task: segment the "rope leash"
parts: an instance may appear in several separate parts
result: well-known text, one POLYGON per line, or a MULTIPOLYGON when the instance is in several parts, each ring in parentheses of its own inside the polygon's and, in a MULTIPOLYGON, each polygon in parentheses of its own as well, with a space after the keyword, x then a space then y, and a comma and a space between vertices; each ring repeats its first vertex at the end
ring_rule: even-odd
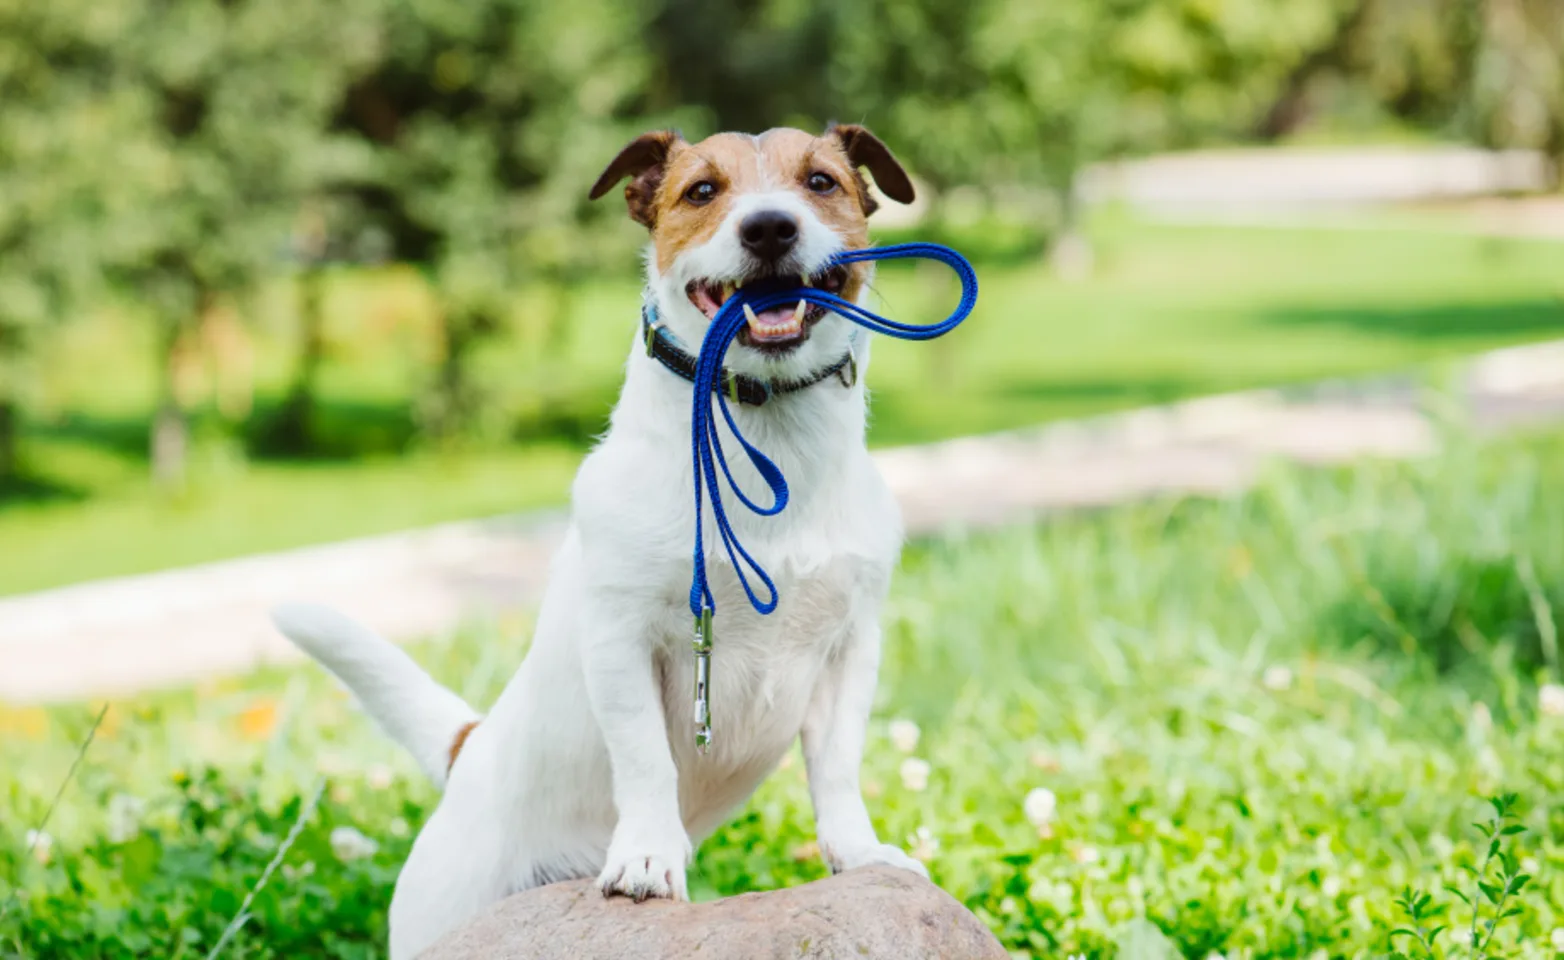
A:
POLYGON ((775 463, 745 439, 733 417, 726 390, 716 389, 722 377, 722 361, 728 347, 747 322, 745 307, 758 312, 804 301, 829 310, 870 331, 908 340, 929 340, 949 332, 967 318, 977 302, 977 274, 967 260, 949 247, 930 243, 911 243, 843 252, 832 259, 830 266, 885 260, 924 259, 942 262, 956 273, 963 287, 959 305, 945 320, 927 326, 893 321, 829 292, 810 287, 758 294, 735 291, 715 314, 703 340, 694 377, 691 430, 695 504, 693 571, 689 602, 694 619, 696 745, 703 752, 710 747, 710 657, 712 649, 712 619, 716 606, 707 577, 702 517, 707 496, 721 543, 754 610, 764 615, 775 611, 779 595, 771 577, 740 543, 727 517, 718 474, 719 468, 729 490, 750 511, 761 516, 776 516, 787 506, 789 495, 785 478, 775 463), (750 499, 736 484, 721 447, 714 406, 773 495, 771 505, 763 506, 750 499), (763 585, 767 599, 761 599, 751 582, 751 574, 763 585))

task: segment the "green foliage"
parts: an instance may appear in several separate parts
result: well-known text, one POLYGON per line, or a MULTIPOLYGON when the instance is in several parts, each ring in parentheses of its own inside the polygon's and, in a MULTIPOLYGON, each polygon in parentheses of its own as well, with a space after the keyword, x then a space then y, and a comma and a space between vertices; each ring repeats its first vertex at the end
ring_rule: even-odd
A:
MULTIPOLYGON (((242 785, 260 776, 258 769, 234 780, 208 768, 189 775, 177 771, 151 808, 123 794, 108 796, 105 832, 72 856, 35 871, 44 874, 19 888, 21 899, 0 939, 0 956, 81 958, 202 957, 216 944, 300 817, 307 797, 296 794, 279 803, 265 802, 242 785)), ((386 897, 411 843, 407 837, 385 836, 373 852, 357 846, 345 860, 333 846, 333 830, 348 829, 364 813, 327 800, 302 826, 277 875, 254 898, 247 921, 228 947, 232 956, 271 957, 316 956, 363 960, 383 954, 386 897)), ((15 870, 27 861, 11 861, 0 868, 8 889, 18 882, 15 870)))
POLYGON ((860 119, 878 130, 935 191, 931 232, 960 231, 963 190, 1039 237, 1076 231, 1076 172, 1101 158, 1287 130, 1331 82, 1381 111, 1492 142, 1564 153, 1559 6, 1551 0, 1120 0, 1109 2, 854 0, 840 3, 588 0, 563 6, 531 0, 344 0, 328 8, 302 0, 131 0, 117 4, 0 2, 0 398, 0 490, 16 491, 23 417, 39 419, 38 356, 62 336, 59 320, 109 313, 121 324, 150 320, 156 334, 140 356, 161 382, 160 412, 150 425, 155 474, 185 484, 187 381, 242 320, 261 326, 257 292, 297 276, 305 329, 298 342, 291 399, 269 422, 249 422, 242 404, 219 429, 256 438, 253 449, 291 456, 322 453, 316 392, 324 353, 312 276, 331 263, 393 260, 422 270, 435 293, 440 337, 415 376, 419 395, 410 416, 421 437, 495 440, 507 434, 500 398, 480 373, 489 344, 515 327, 543 327, 534 352, 556 355, 575 319, 574 289, 629 259, 642 237, 614 203, 587 204, 590 176, 636 130, 683 121, 692 131, 860 119))
MULTIPOLYGON (((1564 924, 1564 760, 1557 697, 1546 672, 1517 674, 1503 623, 1475 622, 1488 644, 1470 649, 1463 670, 1440 672, 1422 651, 1381 651, 1322 615, 1378 556, 1402 556, 1396 542, 1426 535, 1457 555, 1484 535, 1494 547, 1536 557, 1564 538, 1564 508, 1551 493, 1564 475, 1564 440, 1557 436, 1456 451, 1421 465, 1367 465, 1337 474, 1274 473, 1251 495, 1224 502, 1170 501, 1057 520, 1047 525, 923 543, 909 553, 887 609, 885 664, 862 779, 880 835, 926 859, 936 880, 976 912, 1019 957, 1367 956, 1384 949, 1394 929, 1453 925, 1431 941, 1450 955, 1549 957, 1551 932, 1564 924), (1494 817, 1468 829, 1483 796, 1500 797, 1494 817), (1475 930, 1463 897, 1479 905, 1474 938, 1456 948, 1453 929, 1475 930), (1540 478, 1521 495, 1508 482, 1517 473, 1540 478), (1377 512, 1391 502, 1419 502, 1420 510, 1377 512)), ((26 836, 66 771, 92 713, 83 708, 0 710, 0 767, 12 775, 0 795, 0 888, 22 894, 0 924, 0 948, 32 957, 143 957, 198 956, 212 945, 273 858, 318 775, 331 778, 321 807, 256 899, 231 955, 369 957, 379 946, 394 872, 435 795, 409 762, 345 702, 321 670, 299 667, 115 704, 53 823, 46 861, 26 858, 26 836)), ((741 812, 701 846, 690 881, 699 898, 820 878, 802 759, 794 753, 741 812)), ((522 654, 527 623, 481 626, 458 641, 416 649, 417 657, 472 702, 490 703, 522 654)))
POLYGON ((1466 100, 1471 112, 1473 131, 1485 142, 1499 146, 1540 149, 1564 168, 1564 7, 1552 0, 1517 0, 1513 2, 1490 1, 1478 4, 1479 37, 1466 100))
POLYGON ((633 133, 618 120, 640 86, 646 63, 637 50, 638 6, 619 0, 553 5, 521 0, 490 0, 478 3, 375 4, 372 23, 385 44, 370 70, 343 92, 339 129, 374 146, 376 175, 334 185, 359 215, 355 228, 379 230, 389 236, 391 256, 424 267, 441 302, 442 335, 433 387, 420 407, 421 421, 435 435, 448 436, 471 423, 483 398, 474 395, 467 369, 478 342, 508 321, 516 289, 524 282, 566 282, 632 253, 629 246, 587 226, 608 212, 586 206, 587 172, 610 158, 633 133))
MULTIPOLYGON (((1491 949, 1500 924, 1525 912, 1516 901, 1533 877, 1522 872, 1514 848, 1518 836, 1528 832, 1515 813, 1518 795, 1511 793, 1489 799, 1494 814, 1491 819, 1473 825, 1481 836, 1476 848, 1480 859, 1475 865, 1462 864, 1462 869, 1471 874, 1471 888, 1465 891, 1453 885, 1447 887, 1447 892, 1462 903, 1470 914, 1470 925, 1463 928, 1455 954, 1463 951, 1473 959, 1503 956, 1491 949)), ((1451 929, 1447 920, 1447 906, 1435 904, 1430 893, 1408 887, 1395 902, 1411 925, 1393 930, 1390 938, 1407 937, 1426 960, 1435 960, 1452 953, 1440 949, 1437 943, 1441 934, 1451 929)), ((1398 952, 1393 957, 1404 960, 1406 955, 1398 952)))

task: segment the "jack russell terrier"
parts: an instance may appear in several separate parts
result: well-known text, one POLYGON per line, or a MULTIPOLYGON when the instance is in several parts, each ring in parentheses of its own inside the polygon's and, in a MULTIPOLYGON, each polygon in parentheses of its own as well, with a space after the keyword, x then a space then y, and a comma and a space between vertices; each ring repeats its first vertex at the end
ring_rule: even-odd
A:
MULTIPOLYGON (((598 199, 625 178, 629 215, 650 230, 646 306, 608 433, 584 461, 573 484, 571 525, 553 565, 530 653, 484 718, 389 642, 331 609, 289 604, 273 612, 278 628, 344 682, 384 731, 404 746, 444 792, 400 874, 390 908, 391 960, 408 960, 485 906, 510 894, 554 881, 595 876, 605 895, 684 899, 691 850, 750 796, 798 737, 802 743, 821 854, 833 872, 882 863, 927 875, 922 864, 878 838, 860 792, 859 773, 881 651, 880 611, 903 538, 899 509, 866 450, 864 369, 870 350, 849 321, 811 305, 752 313, 727 357, 741 430, 793 480, 791 505, 778 516, 734 515, 735 532, 775 578, 781 602, 768 617, 750 609, 731 564, 712 551, 711 589, 721 609, 712 705, 717 738, 705 753, 694 746, 689 596, 693 496, 690 442, 691 373, 708 323, 735 288, 760 279, 800 280, 856 302, 865 294, 871 265, 827 266, 833 254, 868 245, 868 217, 877 208, 860 169, 893 201, 912 202, 914 186, 886 146, 860 125, 836 125, 820 136, 779 128, 757 136, 723 133, 693 144, 668 131, 635 138, 608 166, 589 193, 598 199)), ((756 491, 761 479, 742 456, 732 466, 739 486, 756 491)))

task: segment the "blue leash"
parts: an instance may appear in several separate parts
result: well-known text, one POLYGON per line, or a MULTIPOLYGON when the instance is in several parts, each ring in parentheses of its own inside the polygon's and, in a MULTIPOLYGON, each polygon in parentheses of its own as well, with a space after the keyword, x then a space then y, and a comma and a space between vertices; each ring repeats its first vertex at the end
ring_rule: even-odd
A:
POLYGON ((740 543, 728 519, 718 480, 719 467, 729 489, 747 509, 760 516, 775 516, 787 506, 789 495, 786 480, 775 463, 745 439, 735 422, 726 392, 717 389, 722 377, 722 361, 727 348, 747 322, 744 306, 758 312, 803 301, 825 308, 869 330, 908 340, 929 340, 949 332, 966 319, 976 304, 978 289, 974 268, 963 256, 948 247, 930 243, 909 243, 844 252, 832 259, 831 266, 883 260, 924 259, 942 262, 955 271, 962 285, 961 301, 951 315, 941 322, 928 325, 907 324, 888 319, 829 292, 809 287, 786 291, 751 294, 741 289, 732 294, 714 316, 703 340, 694 377, 691 429, 695 503, 693 574, 689 602, 695 621, 696 686, 695 695, 696 745, 703 751, 710 746, 709 665, 715 604, 706 574, 702 514, 707 490, 717 531, 752 607, 761 614, 772 614, 779 599, 774 581, 740 543), (770 507, 754 503, 735 483, 719 441, 718 424, 713 414, 713 394, 727 426, 773 494, 770 507), (762 583, 768 597, 762 600, 750 582, 750 572, 762 583))

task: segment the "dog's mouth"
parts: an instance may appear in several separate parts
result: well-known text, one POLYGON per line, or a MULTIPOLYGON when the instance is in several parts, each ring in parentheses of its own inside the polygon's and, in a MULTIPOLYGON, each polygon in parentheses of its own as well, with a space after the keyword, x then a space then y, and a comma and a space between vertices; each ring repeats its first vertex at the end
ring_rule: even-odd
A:
MULTIPOLYGON (((754 295, 806 286, 840 295, 850 275, 846 266, 836 265, 809 276, 754 276, 741 280, 695 280, 686 285, 686 294, 690 300, 710 321, 734 292, 741 288, 754 295)), ((765 352, 780 353, 792 350, 807 340, 810 330, 827 312, 823 307, 800 300, 794 305, 748 312, 746 325, 739 333, 740 342, 765 352)))

